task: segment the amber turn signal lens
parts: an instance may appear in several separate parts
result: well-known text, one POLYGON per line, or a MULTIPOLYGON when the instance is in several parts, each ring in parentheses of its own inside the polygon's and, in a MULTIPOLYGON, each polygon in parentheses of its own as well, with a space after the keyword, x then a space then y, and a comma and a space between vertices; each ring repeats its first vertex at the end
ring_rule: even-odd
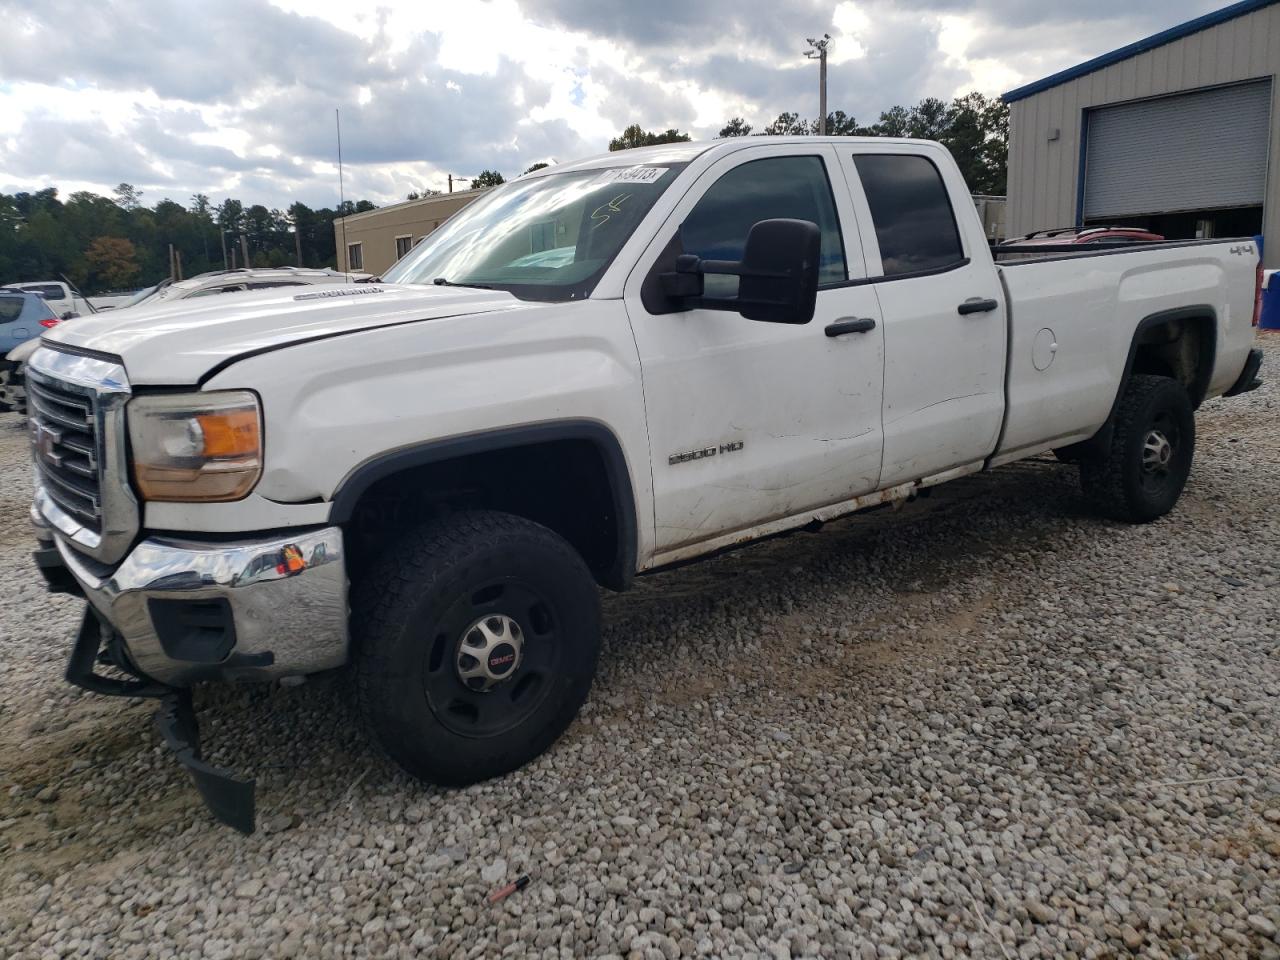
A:
POLYGON ((259 422, 257 410, 237 409, 228 412, 201 414, 195 418, 203 434, 203 455, 208 458, 230 458, 256 454, 260 448, 259 422))

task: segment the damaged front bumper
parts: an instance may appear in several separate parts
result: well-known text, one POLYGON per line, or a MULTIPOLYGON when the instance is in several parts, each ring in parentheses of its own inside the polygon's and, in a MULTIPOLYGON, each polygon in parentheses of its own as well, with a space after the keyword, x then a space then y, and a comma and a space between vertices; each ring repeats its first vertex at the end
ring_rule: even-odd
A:
POLYGON ((303 675, 344 665, 348 658, 347 578, 341 529, 334 527, 288 533, 268 538, 215 542, 153 536, 139 542, 121 562, 111 568, 86 557, 50 529, 33 510, 39 548, 34 557, 51 591, 81 593, 89 604, 67 668, 67 680, 83 688, 108 695, 158 697, 164 702, 156 720, 165 741, 188 770, 216 818, 247 833, 253 830, 253 782, 219 771, 202 761, 189 688, 194 682, 266 680, 303 675), (96 673, 96 664, 109 664, 130 676, 123 680, 96 673))

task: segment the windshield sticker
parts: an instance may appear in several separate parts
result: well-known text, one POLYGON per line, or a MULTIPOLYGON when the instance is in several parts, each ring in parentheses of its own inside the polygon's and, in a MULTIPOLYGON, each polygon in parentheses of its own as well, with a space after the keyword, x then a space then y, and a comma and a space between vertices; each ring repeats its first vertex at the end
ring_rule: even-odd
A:
POLYGON ((600 175, 592 181, 592 185, 596 185, 615 182, 620 183, 636 183, 651 184, 660 179, 671 168, 638 166, 629 168, 613 168, 602 171, 600 175))

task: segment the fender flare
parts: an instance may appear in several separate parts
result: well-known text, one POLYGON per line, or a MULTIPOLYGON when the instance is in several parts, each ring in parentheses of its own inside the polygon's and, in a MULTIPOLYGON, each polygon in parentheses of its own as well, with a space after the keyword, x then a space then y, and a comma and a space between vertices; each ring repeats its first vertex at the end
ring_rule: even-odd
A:
POLYGON ((1189 390, 1194 408, 1198 408, 1205 398, 1216 361, 1218 317, 1216 309, 1207 303, 1155 312, 1140 320, 1131 336, 1125 363, 1113 403, 1104 424, 1094 436, 1070 447, 1085 455, 1106 450, 1110 445, 1114 427, 1115 416, 1134 366, 1139 342, 1144 331, 1160 324, 1183 320, 1197 322, 1211 334, 1202 341, 1201 349, 1207 352, 1198 368, 1196 381, 1189 390))
POLYGON ((397 449, 366 460, 347 473, 332 495, 329 522, 335 524, 349 523, 360 499, 373 484, 385 478, 409 469, 483 453, 564 440, 583 440, 591 443, 601 455, 609 483, 617 534, 617 552, 608 569, 602 572, 602 583, 615 590, 627 590, 635 576, 638 552, 638 527, 636 503, 628 467, 621 443, 611 429, 597 421, 574 419, 492 430, 429 441, 397 449))

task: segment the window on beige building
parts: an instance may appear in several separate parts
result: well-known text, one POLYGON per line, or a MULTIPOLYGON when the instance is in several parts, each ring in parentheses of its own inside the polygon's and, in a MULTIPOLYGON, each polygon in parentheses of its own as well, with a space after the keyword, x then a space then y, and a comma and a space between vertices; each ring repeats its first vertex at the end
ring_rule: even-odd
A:
POLYGON ((348 243, 347 256, 347 264, 348 270, 358 271, 363 269, 362 242, 348 243))
POLYGON ((398 260, 408 253, 412 246, 412 235, 403 235, 395 237, 396 256, 396 260, 398 260))

